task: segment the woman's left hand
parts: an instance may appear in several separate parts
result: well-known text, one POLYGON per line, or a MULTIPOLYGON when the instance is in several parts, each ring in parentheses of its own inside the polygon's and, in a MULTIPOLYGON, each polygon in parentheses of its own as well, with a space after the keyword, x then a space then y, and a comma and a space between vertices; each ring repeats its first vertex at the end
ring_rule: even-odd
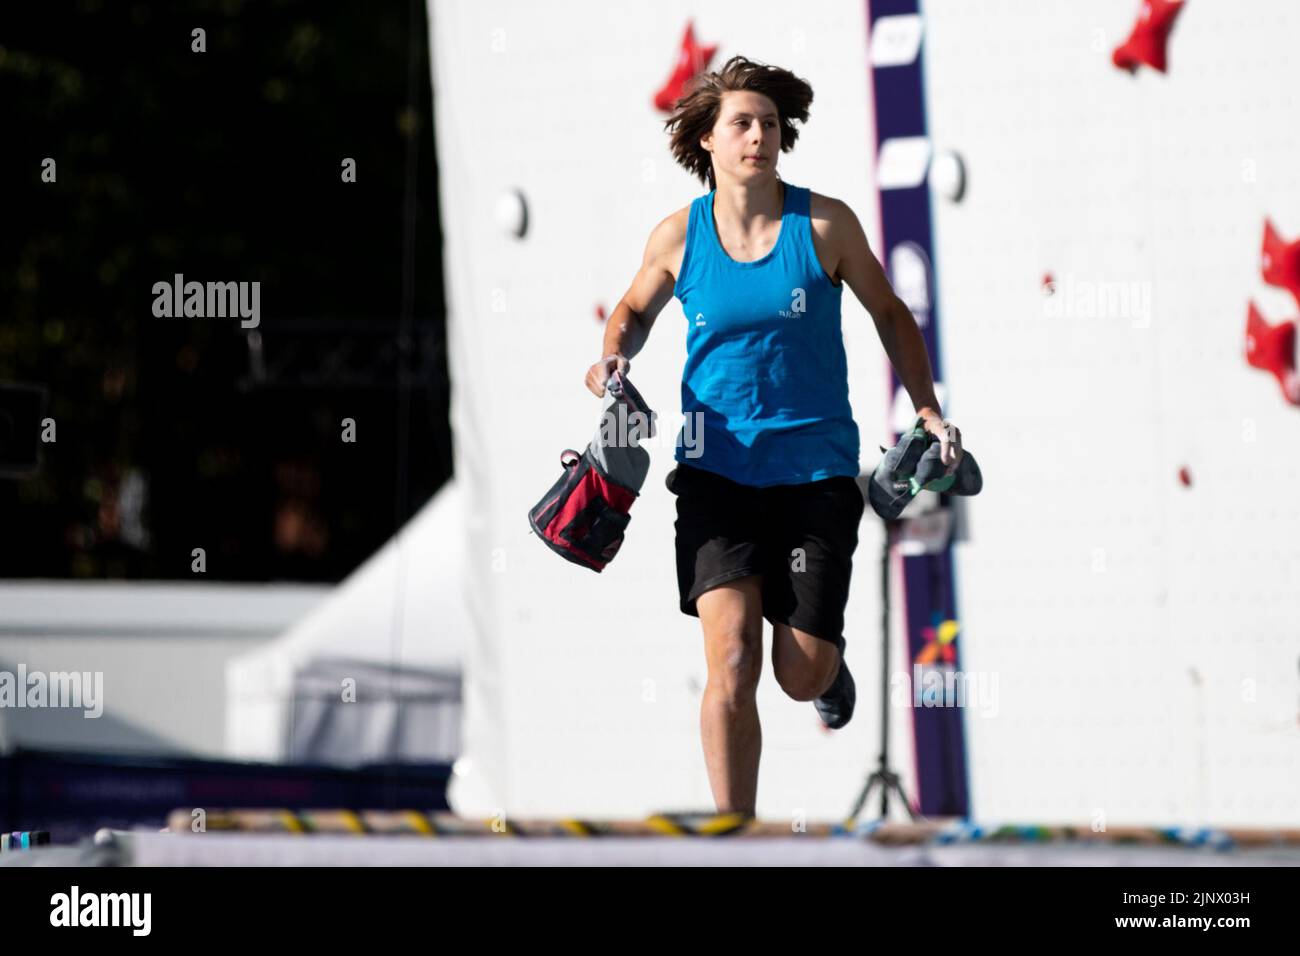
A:
POLYGON ((924 430, 938 438, 941 446, 941 462, 948 466, 944 475, 950 475, 955 472, 960 462, 962 453, 960 430, 952 423, 931 412, 921 414, 924 430))

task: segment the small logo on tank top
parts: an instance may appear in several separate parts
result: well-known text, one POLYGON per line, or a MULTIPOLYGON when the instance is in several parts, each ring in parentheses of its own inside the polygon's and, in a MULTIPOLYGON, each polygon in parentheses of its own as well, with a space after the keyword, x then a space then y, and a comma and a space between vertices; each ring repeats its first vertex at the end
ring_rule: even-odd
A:
POLYGON ((702 327, 706 325, 706 321, 704 318, 702 313, 697 313, 697 316, 695 318, 695 327, 702 327))
POLYGON ((778 317, 789 318, 793 318, 806 311, 805 298, 805 289, 798 287, 792 290, 792 298, 790 310, 778 310, 778 317))

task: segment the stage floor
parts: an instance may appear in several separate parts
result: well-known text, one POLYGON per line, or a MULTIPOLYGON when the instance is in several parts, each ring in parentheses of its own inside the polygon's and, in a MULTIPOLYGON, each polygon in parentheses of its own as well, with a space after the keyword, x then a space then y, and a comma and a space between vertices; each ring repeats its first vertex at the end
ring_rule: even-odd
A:
POLYGON ((188 833, 105 830, 78 845, 0 854, 0 866, 141 866, 146 867, 277 866, 747 866, 1020 867, 1024 866, 1137 867, 1300 866, 1300 847, 1289 845, 1266 846, 1165 844, 1064 840, 937 842, 887 842, 863 834, 759 836, 602 836, 598 837, 486 835, 427 836, 378 834, 228 832, 188 833))

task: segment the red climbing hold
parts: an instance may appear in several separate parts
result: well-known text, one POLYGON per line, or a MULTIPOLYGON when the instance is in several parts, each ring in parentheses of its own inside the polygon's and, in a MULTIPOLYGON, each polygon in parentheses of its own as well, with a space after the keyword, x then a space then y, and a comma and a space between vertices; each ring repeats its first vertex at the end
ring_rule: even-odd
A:
POLYGON ((696 75, 704 71, 718 48, 716 44, 703 46, 697 44, 693 30, 693 22, 688 21, 680 46, 677 62, 672 74, 666 83, 654 96, 654 105, 661 111, 668 112, 673 109, 678 99, 687 92, 687 85, 696 75))
POLYGON ((1249 305, 1246 335, 1246 359, 1251 366, 1268 371, 1274 375, 1288 401, 1300 405, 1300 376, 1296 372, 1295 349, 1295 320, 1289 320, 1273 326, 1268 325, 1252 301, 1249 305))
POLYGON ((1113 50, 1112 59, 1115 66, 1135 73, 1138 66, 1144 64, 1163 73, 1167 67, 1166 53, 1168 38, 1176 17, 1183 7, 1183 0, 1142 0, 1142 5, 1138 18, 1128 39, 1113 50))
POLYGON ((1288 289, 1300 305, 1300 239, 1287 244, 1275 231, 1270 221, 1266 219, 1261 254, 1261 269, 1263 280, 1270 284, 1288 289))

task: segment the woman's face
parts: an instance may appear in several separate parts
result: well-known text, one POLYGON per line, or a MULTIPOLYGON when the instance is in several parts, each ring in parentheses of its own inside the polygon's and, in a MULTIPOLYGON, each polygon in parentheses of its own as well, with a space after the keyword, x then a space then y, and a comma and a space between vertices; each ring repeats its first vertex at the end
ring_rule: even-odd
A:
POLYGON ((718 118, 711 132, 700 143, 711 152, 717 180, 727 176, 743 182, 774 176, 780 149, 781 138, 778 112, 772 100, 762 94, 749 91, 729 91, 723 94, 718 118))

